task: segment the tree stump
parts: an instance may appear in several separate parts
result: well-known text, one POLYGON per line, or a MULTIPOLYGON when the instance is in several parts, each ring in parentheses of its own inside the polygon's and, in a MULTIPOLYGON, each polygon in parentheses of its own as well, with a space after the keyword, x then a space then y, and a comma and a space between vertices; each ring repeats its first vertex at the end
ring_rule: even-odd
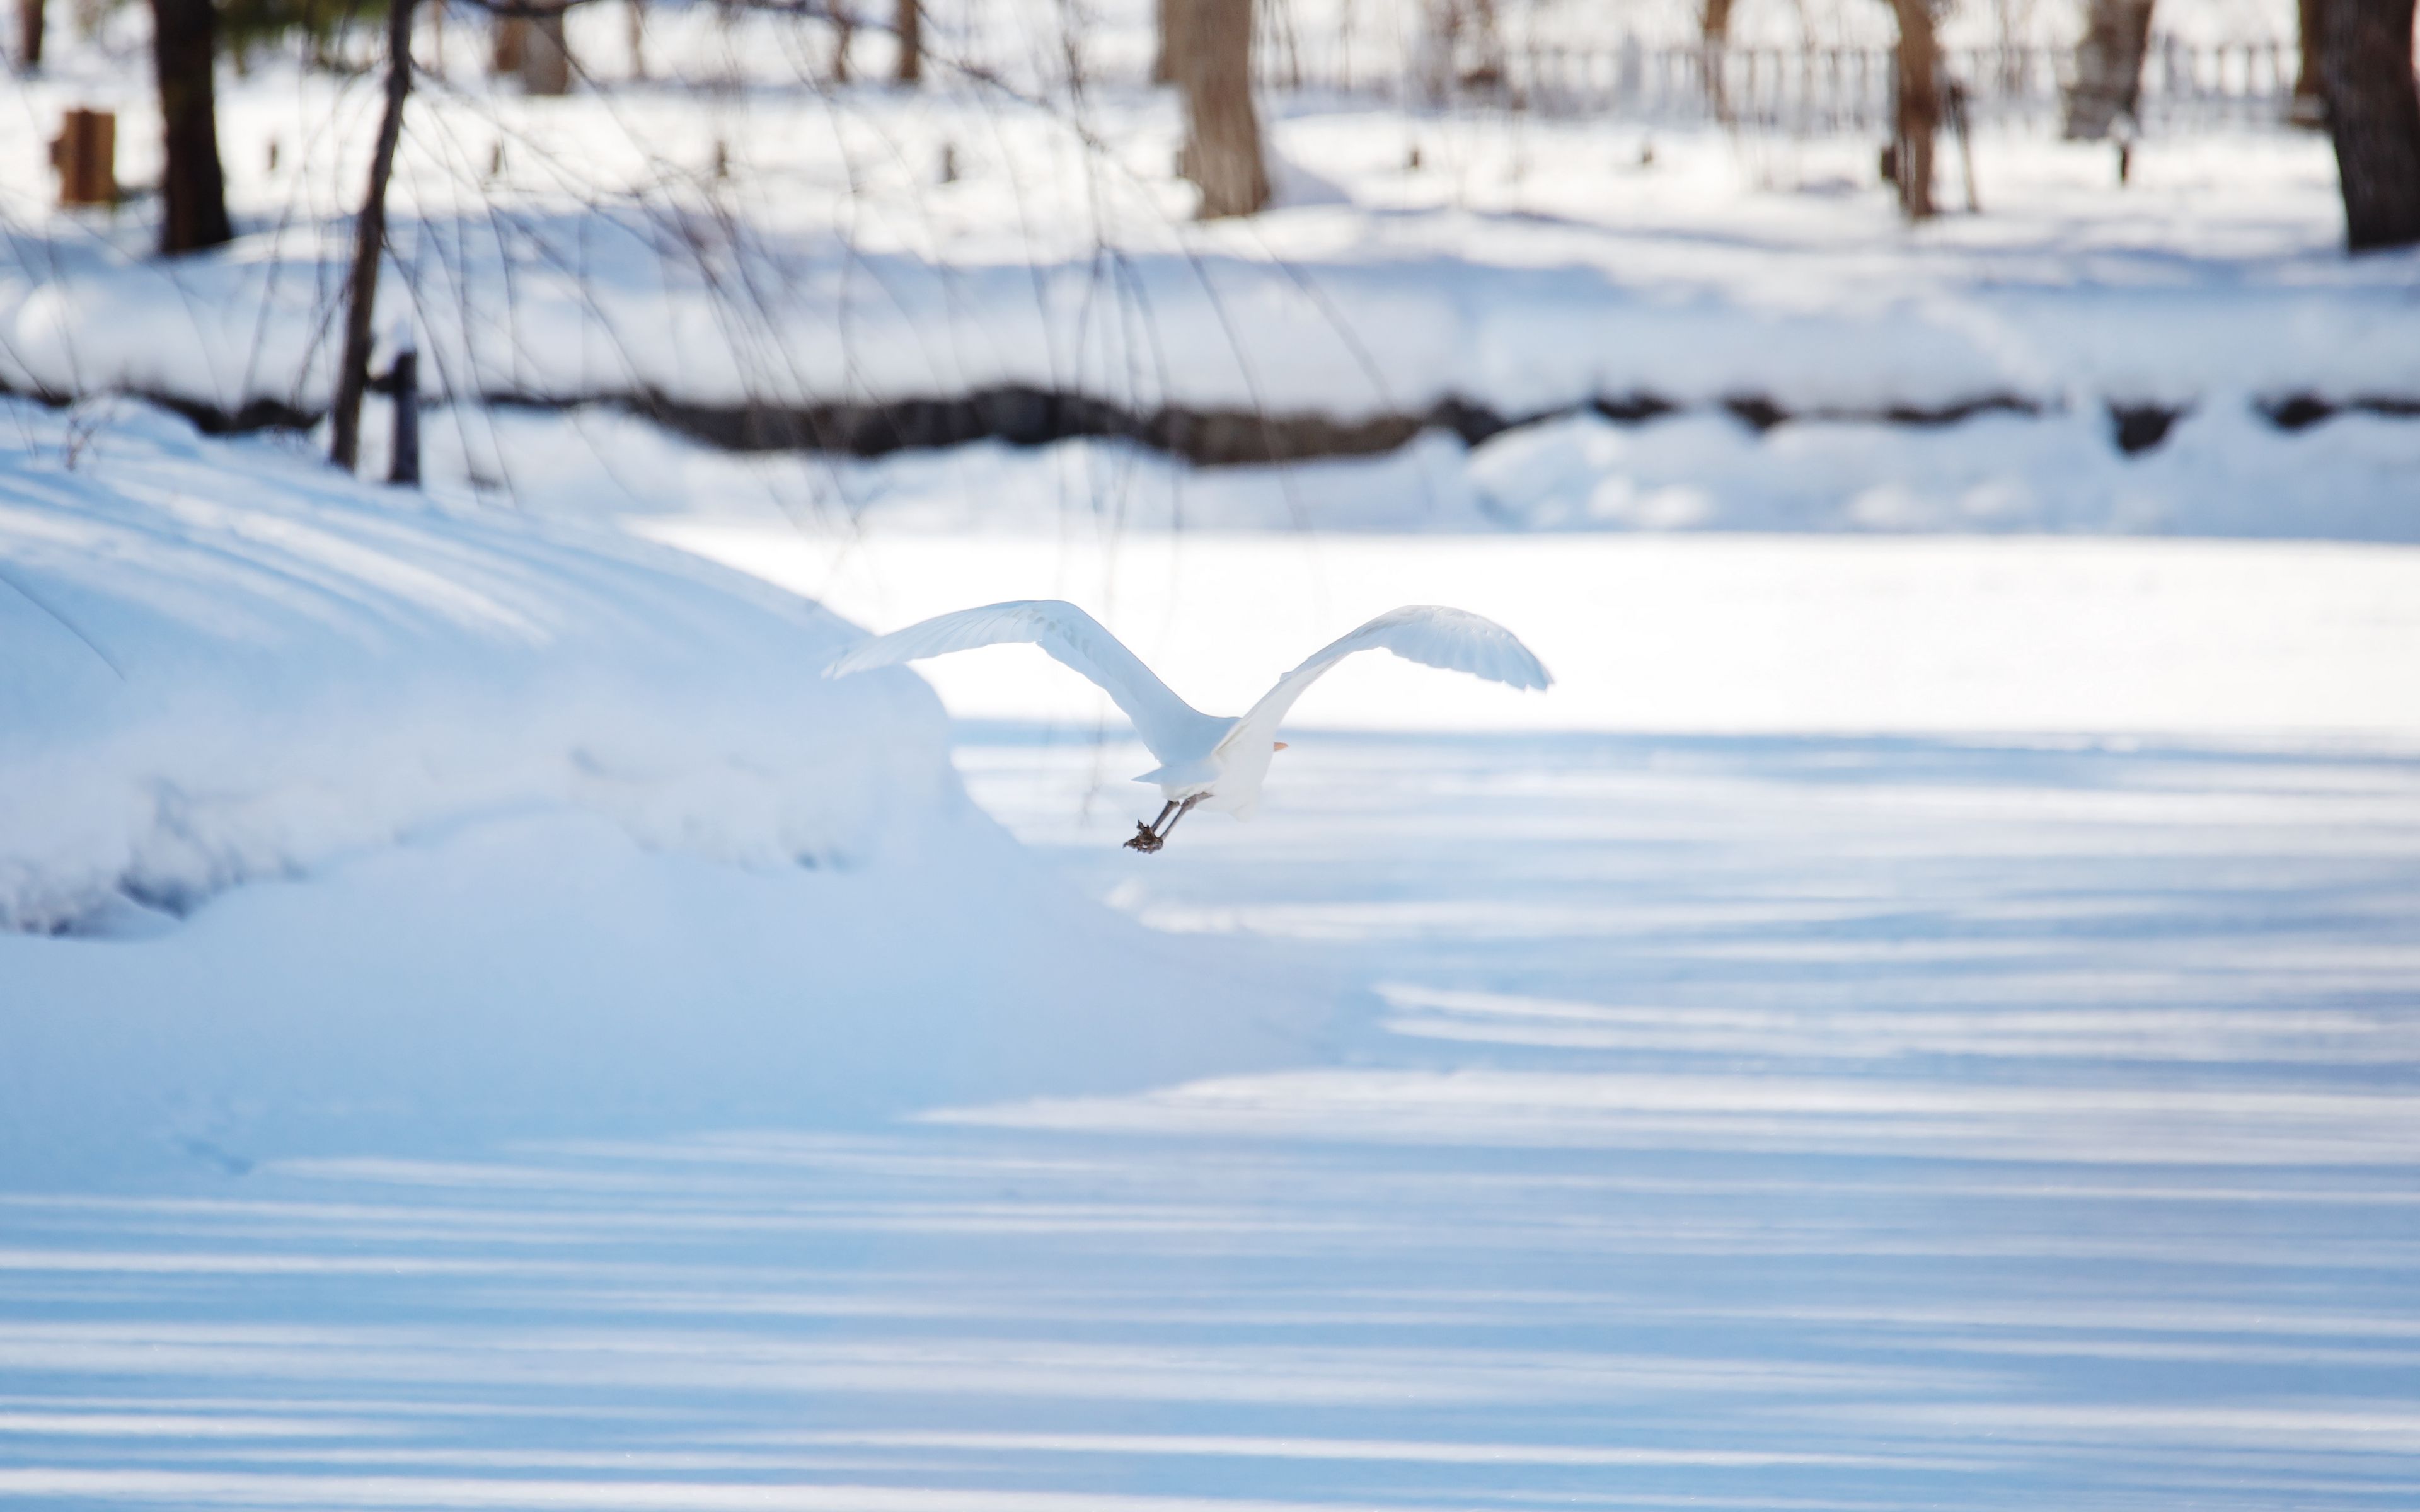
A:
POLYGON ((54 161, 60 177, 59 203, 63 206, 111 206, 119 198, 114 174, 115 113, 77 108, 65 112, 61 132, 54 147, 54 161))

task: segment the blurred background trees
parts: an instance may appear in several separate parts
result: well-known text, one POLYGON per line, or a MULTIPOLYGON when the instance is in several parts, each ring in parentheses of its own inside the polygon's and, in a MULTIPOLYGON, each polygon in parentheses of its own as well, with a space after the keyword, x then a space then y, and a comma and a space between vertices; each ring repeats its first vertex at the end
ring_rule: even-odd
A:
POLYGON ((2322 66, 2325 101, 2342 183, 2349 246, 2355 252, 2420 244, 2420 92, 2415 92, 2413 63, 2414 0, 2326 0, 2322 66))
POLYGON ((220 40, 217 12, 211 0, 150 0, 155 73, 163 126, 163 163, 160 188, 162 203, 160 250, 164 255, 190 253, 220 245, 232 239, 218 144, 214 73, 220 40))
POLYGON ((1169 0, 1159 12, 1172 27, 1166 52, 1184 105, 1185 135, 1180 153, 1180 172, 1201 189, 1200 213, 1204 219, 1252 214, 1269 203, 1271 190, 1252 94, 1252 49, 1255 0, 1169 0))
MULTIPOLYGON (((1938 132, 1970 114, 1987 126, 2026 122, 2044 100, 2066 139, 2121 141, 2211 121, 2291 123, 2330 131, 2342 177, 2348 247, 2359 251, 2420 241, 2420 92, 2412 85, 2412 0, 2298 0, 2287 35, 2211 42, 2211 0, 2081 0, 2063 10, 2030 0, 1668 0, 1604 7, 1557 0, 1134 0, 1147 51, 1126 55, 1099 40, 1118 13, 1066 6, 1052 10, 1069 69, 1100 69, 1131 54, 1134 78, 1171 86, 1184 126, 1177 171, 1196 186, 1202 217, 1250 215, 1269 204, 1273 182, 1256 95, 1388 96, 1400 109, 1589 115, 1678 127, 1703 120, 1745 137, 1870 131, 1903 215, 1918 221, 1937 211, 1938 132)), ((161 251, 182 254, 220 244, 231 235, 215 138, 213 59, 242 66, 267 49, 291 48, 311 68, 357 69, 347 39, 376 35, 386 0, 145 0, 163 126, 161 251)), ((1003 78, 996 43, 1028 23, 1016 0, 895 0, 862 9, 822 0, 719 0, 792 17, 804 51, 823 60, 804 87, 845 85, 860 38, 889 36, 885 85, 921 85, 937 65, 958 85, 1003 78)), ((493 69, 532 97, 565 94, 591 76, 574 55, 566 4, 521 0, 496 6, 455 6, 456 25, 488 29, 493 69)), ((14 63, 35 70, 60 4, 15 0, 14 63)), ((643 5, 623 0, 628 78, 648 78, 643 5)), ((82 28, 125 0, 76 0, 82 28)), ((447 8, 430 5, 428 27, 442 27, 447 8)))

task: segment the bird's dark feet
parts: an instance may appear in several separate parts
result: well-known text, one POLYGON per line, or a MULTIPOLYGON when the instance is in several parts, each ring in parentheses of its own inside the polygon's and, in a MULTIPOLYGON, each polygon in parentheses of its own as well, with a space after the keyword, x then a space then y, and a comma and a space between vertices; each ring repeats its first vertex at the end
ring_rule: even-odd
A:
POLYGON ((1138 822, 1136 835, 1125 842, 1125 847, 1147 854, 1158 852, 1164 844, 1164 839, 1148 824, 1138 822))

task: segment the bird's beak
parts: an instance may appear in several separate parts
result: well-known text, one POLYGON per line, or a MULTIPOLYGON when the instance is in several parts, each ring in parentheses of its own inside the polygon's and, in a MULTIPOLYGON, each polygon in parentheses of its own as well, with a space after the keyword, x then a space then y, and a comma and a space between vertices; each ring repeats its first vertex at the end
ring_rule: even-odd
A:
POLYGON ((1281 751, 1288 748, 1288 743, 1280 741, 1273 743, 1273 750, 1281 751))

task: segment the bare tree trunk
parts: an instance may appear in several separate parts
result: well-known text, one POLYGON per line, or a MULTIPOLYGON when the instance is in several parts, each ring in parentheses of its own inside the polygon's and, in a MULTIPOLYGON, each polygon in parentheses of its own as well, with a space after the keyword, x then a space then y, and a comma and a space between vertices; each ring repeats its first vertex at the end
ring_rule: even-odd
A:
POLYGON ((2299 58, 2297 75, 2288 111, 2288 120, 2294 126, 2316 129, 2325 125, 2325 87, 2322 62, 2324 44, 2326 0, 2298 0, 2297 12, 2299 58))
POLYGON ((18 0, 19 43, 17 62, 20 71, 29 74, 38 72, 41 69, 46 18, 44 0, 18 0))
POLYGON ((1724 73, 1724 63, 1734 0, 1705 0, 1700 14, 1700 67, 1702 85, 1712 111, 1718 122, 1728 124, 1730 119, 1724 73))
POLYGON ((174 255, 222 245, 232 239, 216 134, 214 76, 216 20, 212 0, 151 0, 154 26, 153 52, 163 133, 162 254, 174 255))
POLYGON ((1510 76, 1495 0, 1456 0, 1462 13, 1454 28, 1458 38, 1466 31, 1474 40, 1477 54, 1470 68, 1463 71, 1458 82, 1466 88, 1501 89, 1510 76))
POLYGON ((2063 134, 2068 140, 2100 140, 2107 137, 2118 116, 2133 116, 2139 103, 2141 73, 2149 44, 2154 0, 2087 0, 2086 31, 2075 51, 2075 77, 2065 100, 2063 134))
POLYGON ((2420 243, 2420 87, 2415 87, 2413 66, 2414 0, 2327 0, 2323 64, 2329 123, 2339 168, 2349 251, 2357 252, 2420 243))
POLYGON ((524 38, 520 71, 525 96, 560 97, 569 93, 571 82, 571 60, 567 47, 565 8, 557 7, 533 18, 524 38))
POLYGON ((1178 12, 1185 0, 1156 0, 1156 43, 1151 75, 1152 85, 1167 85, 1176 82, 1173 49, 1175 35, 1182 25, 1178 12))
POLYGON ((371 328, 380 259, 386 239, 385 200, 411 75, 410 22, 413 0, 392 0, 389 12, 389 59, 382 115, 362 208, 358 215, 352 261, 348 282, 344 342, 332 412, 331 462, 350 473, 357 464, 360 417, 372 339, 371 328))
POLYGON ((902 85, 914 85, 920 82, 922 73, 921 8, 920 0, 897 0, 895 26, 898 51, 894 73, 895 82, 902 85))
POLYGON ((856 23, 855 14, 847 8, 851 0, 837 0, 830 12, 834 26, 834 38, 830 69, 831 81, 837 85, 847 85, 851 78, 851 64, 850 55, 856 23))
POLYGON ((1929 219, 1936 212, 1932 197, 1934 145, 1943 112, 1939 84, 1940 62, 1932 15, 1927 0, 1891 0, 1900 31, 1895 54, 1893 137, 1891 150, 1892 172, 1903 215, 1912 222, 1929 219))
POLYGON ((626 0, 625 10, 628 46, 630 59, 630 78, 643 81, 647 78, 644 46, 645 23, 644 0, 626 0))
POLYGON ((1184 100, 1187 134, 1180 160, 1181 173, 1202 189, 1201 218, 1253 214, 1267 204, 1271 193, 1252 100, 1250 63, 1255 0, 1181 0, 1173 60, 1184 100))

